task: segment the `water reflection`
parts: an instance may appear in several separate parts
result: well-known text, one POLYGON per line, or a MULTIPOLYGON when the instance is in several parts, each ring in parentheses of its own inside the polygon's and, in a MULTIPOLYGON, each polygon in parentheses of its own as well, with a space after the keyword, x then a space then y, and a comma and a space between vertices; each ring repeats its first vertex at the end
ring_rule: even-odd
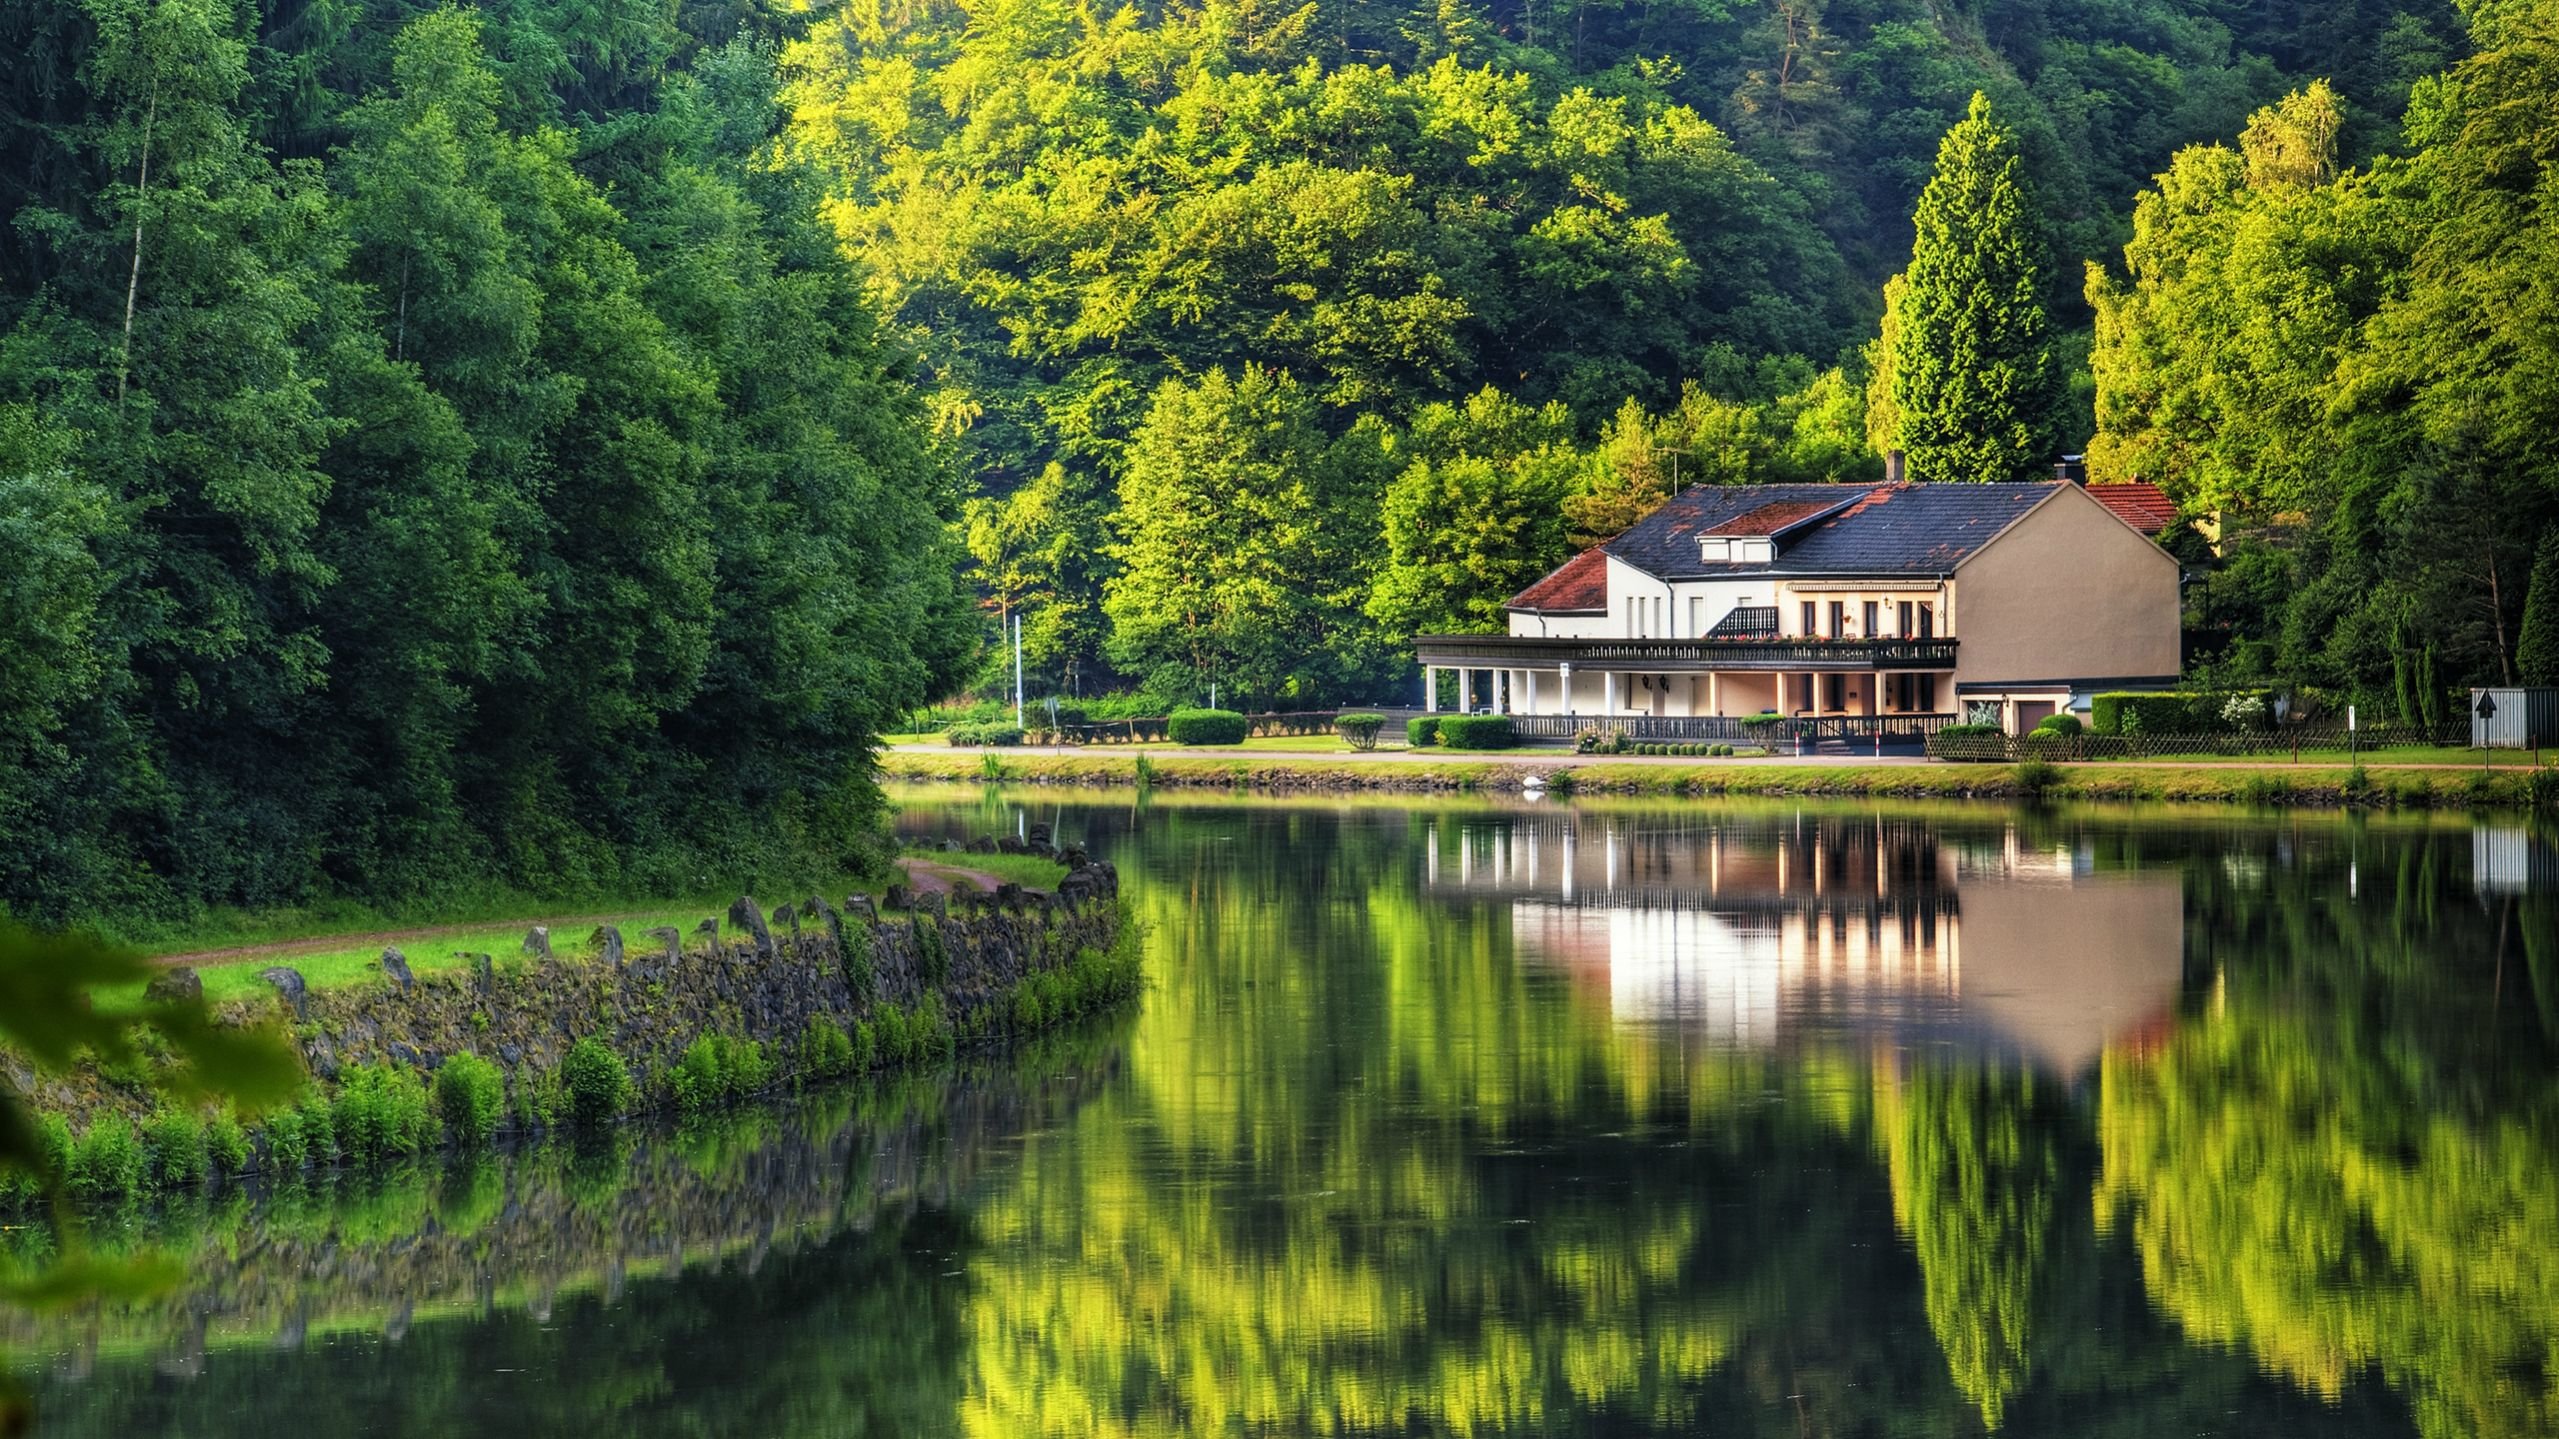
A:
MULTIPOLYGON (((155 1379, 142 1345, 72 1347, 96 1372, 48 1390, 71 1433, 249 1434, 261 1410, 312 1403, 333 1432, 906 1434, 1163 1436, 1197 1434, 2339 1435, 2526 1436, 2559 1427, 2559 924, 2548 888, 2457 821, 1805 807, 1302 803, 1006 795, 909 810, 917 834, 993 834, 1038 821, 1114 856, 1149 937, 1151 991, 1103 1050, 1067 1062, 1041 1102, 977 1108, 910 1145, 876 1121, 829 1149, 786 1133, 736 1148, 686 1250, 728 1259, 556 1287, 544 1305, 530 1248, 450 1243, 462 1222, 402 1209, 373 1224, 327 1210, 331 1244, 305 1247, 265 1308, 210 1282, 218 1317, 186 1380, 155 1379), (481 1253, 495 1299, 399 1311, 396 1255, 481 1253), (400 1313, 404 1340, 311 1341, 349 1316, 373 1332, 400 1313), (304 1349, 268 1349, 300 1305, 304 1349)), ((500 1202, 563 1234, 655 1231, 578 1222, 577 1171, 561 1159, 500 1202)), ((162 1314, 155 1356, 186 1347, 162 1314)))

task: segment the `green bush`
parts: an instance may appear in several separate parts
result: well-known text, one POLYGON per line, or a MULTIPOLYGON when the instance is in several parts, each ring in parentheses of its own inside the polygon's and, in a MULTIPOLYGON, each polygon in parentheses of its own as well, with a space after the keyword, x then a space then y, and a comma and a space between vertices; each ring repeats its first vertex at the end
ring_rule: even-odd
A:
POLYGON ((766 1089, 771 1082, 771 1066, 762 1043, 711 1033, 696 1039, 670 1074, 670 1087, 678 1109, 689 1116, 705 1113, 766 1089))
POLYGON ((114 1200, 132 1197, 140 1191, 147 1171, 143 1143, 130 1122, 117 1115, 98 1119, 71 1148, 65 1179, 71 1193, 88 1200, 114 1200))
POLYGON ((1386 721, 1383 715, 1367 712, 1342 713, 1336 717, 1335 726, 1341 737, 1355 749, 1362 751, 1374 750, 1379 735, 1386 721))
POLYGON ((2020 790, 2029 797, 2041 799, 2061 782, 2062 774, 2058 768, 2048 763, 2031 760, 2018 765, 2014 772, 2014 778, 2020 790))
POLYGON ((206 1179, 210 1164, 205 1125, 195 1114, 166 1108, 153 1115, 143 1126, 142 1137, 147 1154, 147 1174, 152 1187, 164 1190, 181 1190, 196 1187, 206 1179))
POLYGON ((854 1072, 855 1047, 852 1039, 844 1029, 821 1016, 812 1016, 800 1041, 797 1064, 802 1075, 823 1079, 841 1078, 854 1072))
POLYGON ((2066 737, 2078 737, 2084 732, 2085 726, 2076 716, 2065 712, 2052 715, 2041 721, 2035 728, 2035 734, 2048 733, 2066 737))
POLYGON ((421 1152, 435 1144, 438 1129, 423 1076, 395 1065, 354 1065, 343 1071, 332 1115, 339 1152, 350 1164, 369 1165, 421 1152))
POLYGON ((246 1132, 237 1118, 227 1110, 216 1115, 206 1127, 206 1141, 209 1164, 223 1176, 234 1176, 245 1172, 250 1164, 251 1150, 246 1132))
POLYGON ((2004 733, 2000 727, 1994 724, 1972 723, 1961 723, 1942 727, 1933 733, 1940 736, 1958 738, 1968 738, 1998 736, 2004 733))
POLYGON ((2207 719, 2201 712, 2200 702, 2205 698, 2191 692, 2119 692, 2096 695, 2091 702, 2091 728, 2099 735, 2173 734, 2206 732, 2222 727, 2217 716, 2207 719))
POLYGON ((1408 745, 1416 748, 1432 746, 1437 743, 1440 731, 1440 717, 1434 715, 1410 718, 1406 723, 1408 745))
POLYGON ((1745 727, 1757 729, 1774 725, 1780 722, 1783 717, 1773 710, 1739 718, 1738 722, 1745 727))
POLYGON ((1174 710, 1167 720, 1167 735, 1174 744, 1188 746, 1221 746, 1241 744, 1247 736, 1248 722, 1242 713, 1217 709, 1187 708, 1174 710))
POLYGON ((1024 733, 1021 727, 1005 722, 996 723, 955 725, 945 732, 946 743, 956 747, 983 746, 1012 746, 1021 743, 1024 733))
POLYGON ((629 1107, 634 1091, 633 1080, 623 1060, 599 1036, 589 1035, 573 1044, 558 1067, 569 1117, 581 1126, 610 1123, 629 1107))
POLYGON ((1441 744, 1452 750, 1485 751, 1513 748, 1516 743, 1515 727, 1511 718, 1505 715, 1452 715, 1441 718, 1438 734, 1441 744))
POLYGON ((938 922, 928 915, 917 915, 912 922, 918 952, 917 971, 920 978, 929 986, 939 987, 949 977, 949 958, 945 937, 938 922))
POLYGON ((460 1053, 449 1058, 438 1072, 436 1086, 440 1111, 447 1132, 455 1143, 469 1149, 484 1145, 492 1139, 505 1113, 505 1088, 503 1074, 495 1063, 471 1053, 460 1053))

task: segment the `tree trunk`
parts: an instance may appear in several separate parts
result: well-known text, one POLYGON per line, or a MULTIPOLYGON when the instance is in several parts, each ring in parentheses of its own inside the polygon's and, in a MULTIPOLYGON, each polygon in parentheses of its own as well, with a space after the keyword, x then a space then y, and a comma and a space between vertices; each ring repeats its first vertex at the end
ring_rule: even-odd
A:
POLYGON ((148 176, 152 134, 156 119, 157 83, 155 75, 147 107, 135 200, 134 235, 124 308, 116 401, 120 409, 128 386, 140 264, 144 235, 144 208, 147 198, 148 176))

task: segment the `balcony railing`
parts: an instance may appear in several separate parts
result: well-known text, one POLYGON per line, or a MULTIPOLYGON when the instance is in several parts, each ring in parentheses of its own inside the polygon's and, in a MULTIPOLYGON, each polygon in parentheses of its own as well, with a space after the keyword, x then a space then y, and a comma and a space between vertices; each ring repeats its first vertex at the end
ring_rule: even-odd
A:
POLYGON ((1420 664, 1441 667, 1552 669, 1564 664, 1647 673, 1749 670, 1790 671, 1949 670, 1955 667, 1958 641, 1950 638, 1900 639, 1658 639, 1572 638, 1490 635, 1418 636, 1414 642, 1420 664))

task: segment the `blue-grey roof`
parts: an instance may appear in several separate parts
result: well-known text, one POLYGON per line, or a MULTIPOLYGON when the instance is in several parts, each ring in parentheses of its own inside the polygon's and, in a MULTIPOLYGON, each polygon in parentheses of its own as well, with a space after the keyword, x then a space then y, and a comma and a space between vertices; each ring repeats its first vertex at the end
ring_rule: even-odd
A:
POLYGON ((2061 482, 1846 485, 1697 486, 1683 492, 1604 547, 1617 558, 1660 578, 1674 580, 1734 576, 1930 575, 1949 572, 2056 490, 2061 482), (1775 559, 1765 563, 1708 563, 1701 559, 1700 538, 1713 533, 1772 533, 1776 536, 1775 559))

